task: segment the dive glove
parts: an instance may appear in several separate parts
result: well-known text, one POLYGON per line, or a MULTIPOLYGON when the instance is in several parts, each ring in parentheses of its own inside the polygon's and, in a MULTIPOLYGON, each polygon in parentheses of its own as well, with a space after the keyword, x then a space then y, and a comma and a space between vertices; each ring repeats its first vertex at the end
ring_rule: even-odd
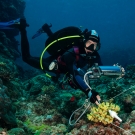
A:
POLYGON ((96 100, 99 104, 100 100, 96 97, 99 95, 98 92, 94 91, 89 89, 87 92, 87 95, 90 100, 91 103, 96 103, 96 100))

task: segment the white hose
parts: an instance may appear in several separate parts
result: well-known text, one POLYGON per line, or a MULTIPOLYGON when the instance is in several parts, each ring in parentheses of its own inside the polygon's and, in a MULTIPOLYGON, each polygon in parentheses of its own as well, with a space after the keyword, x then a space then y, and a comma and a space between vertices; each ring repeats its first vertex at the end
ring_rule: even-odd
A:
POLYGON ((84 81, 91 91, 91 89, 92 89, 87 82, 86 79, 87 74, 91 73, 91 71, 89 71, 85 73, 84 77, 84 81))
POLYGON ((74 125, 79 121, 82 116, 87 110, 90 106, 90 102, 88 102, 88 99, 86 99, 83 105, 79 108, 75 110, 72 114, 69 119, 69 123, 71 126, 74 125), (79 111, 80 109, 84 107, 87 102, 88 104, 85 109, 82 113, 74 123, 71 123, 72 116, 76 113, 75 112, 79 111))
MULTIPOLYGON (((74 125, 79 121, 82 116, 87 110, 90 106, 90 102, 87 101, 89 101, 89 99, 86 99, 83 105, 79 108, 74 111, 71 115, 69 119, 69 123, 70 125, 74 125), (87 106, 81 115, 79 117, 74 123, 71 123, 72 116, 76 113, 75 112, 79 111, 82 107, 83 109, 83 107, 87 102, 89 103, 88 104, 87 106)), ((85 73, 84 77, 84 81, 91 91, 91 88, 87 82, 86 79, 87 74, 88 74, 92 71, 88 71, 90 72, 85 73)))

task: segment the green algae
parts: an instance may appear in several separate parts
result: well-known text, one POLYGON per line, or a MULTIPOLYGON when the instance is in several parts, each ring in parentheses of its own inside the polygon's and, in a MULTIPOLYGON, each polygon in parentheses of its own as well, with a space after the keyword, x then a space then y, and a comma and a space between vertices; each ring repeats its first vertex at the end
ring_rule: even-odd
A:
POLYGON ((39 123, 33 124, 35 123, 32 123, 29 119, 24 122, 24 123, 28 129, 33 130, 31 131, 35 133, 35 135, 37 135, 42 131, 46 130, 50 130, 51 128, 52 127, 45 124, 43 124, 43 123, 39 125, 39 123))

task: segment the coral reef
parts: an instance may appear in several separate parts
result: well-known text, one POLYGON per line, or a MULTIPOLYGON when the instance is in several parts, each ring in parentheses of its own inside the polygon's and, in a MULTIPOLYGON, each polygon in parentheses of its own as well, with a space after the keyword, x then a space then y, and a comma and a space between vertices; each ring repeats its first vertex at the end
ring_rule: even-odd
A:
POLYGON ((135 78, 135 65, 128 65, 126 68, 127 71, 125 77, 126 78, 130 79, 128 81, 134 80, 135 78))
MULTIPOLYGON (((18 57, 20 57, 20 52, 18 50, 18 45, 19 45, 17 40, 15 38, 19 33, 20 32, 16 29, 12 29, 14 30, 0 30, 0 42, 1 52, 0 50, 1 55, 4 54, 4 56, 9 58, 14 59, 18 57)), ((23 15, 25 7, 25 1, 23 0, 9 0, 11 1, 5 0, 0 0, 0 5, 1 9, 0 16, 0 22, 5 22, 10 21, 14 19, 20 18, 24 18, 24 15, 23 15)))
POLYGON ((125 131, 119 130, 121 129, 114 127, 116 126, 111 125, 105 126, 99 124, 95 124, 91 125, 92 124, 88 124, 84 125, 80 128, 79 129, 75 128, 70 132, 65 135, 131 135, 129 134, 133 135, 132 134, 129 130, 129 129, 125 131))
POLYGON ((100 104, 99 103, 98 107, 95 107, 91 108, 91 110, 90 114, 87 114, 87 118, 92 121, 96 122, 100 122, 106 125, 107 124, 109 124, 113 122, 113 118, 110 116, 108 112, 110 111, 108 110, 114 110, 112 111, 118 112, 120 109, 121 108, 117 105, 107 102, 104 102, 100 104))
POLYGON ((12 41, 12 38, 11 40, 8 36, 7 38, 6 31, 5 33, 1 31, 0 32, 0 45, 1 49, 0 52, 2 56, 5 55, 3 56, 9 59, 15 59, 16 57, 20 57, 21 53, 18 51, 18 47, 19 43, 14 39, 16 41, 12 41))
POLYGON ((4 1, 0 0, 0 4, 1 10, 0 16, 1 20, 0 21, 6 21, 18 18, 19 17, 24 17, 23 12, 24 14, 25 5, 25 1, 23 0, 9 0, 11 1, 6 0, 4 1))
MULTIPOLYGON (((17 89, 24 92, 21 92, 16 95, 15 96, 14 93, 9 94, 9 95, 14 102, 12 103, 16 108, 16 114, 17 124, 20 129, 24 130, 25 134, 30 134, 28 135, 37 134, 65 134, 70 135, 74 134, 78 135, 82 134, 83 135, 91 134, 95 135, 106 134, 110 135, 114 134, 123 135, 127 133, 134 132, 134 112, 132 112, 130 118, 127 119, 127 117, 121 117, 123 118, 125 123, 120 124, 118 121, 109 118, 107 119, 111 121, 106 121, 102 123, 100 118, 99 122, 89 121, 87 120, 86 115, 83 116, 81 120, 80 120, 73 126, 72 127, 68 126, 68 119, 73 111, 82 105, 85 99, 84 93, 83 93, 78 90, 75 91, 71 89, 69 90, 61 90, 58 86, 43 75, 39 75, 35 77, 33 77, 33 78, 23 82, 21 82, 17 79, 9 81, 10 82, 8 85, 11 90, 16 86, 16 90, 15 90, 17 93, 17 89), (37 90, 35 89, 38 89, 38 94, 33 94, 30 96, 31 91, 37 90), (127 131, 121 130, 113 125, 111 124, 116 124, 116 125, 125 129, 127 131), (75 99, 76 100, 70 101, 70 100, 74 95, 75 99), (22 89, 19 89, 19 86, 23 86, 24 87, 20 87, 22 89), (13 94, 15 98, 14 100, 12 96, 13 94), (112 121, 113 120, 113 123, 111 123, 112 121)), ((109 103, 103 103, 99 105, 99 109, 97 112, 96 108, 91 109, 91 113, 95 116, 99 116, 100 113, 102 114, 100 116, 107 116, 105 112, 105 110, 109 109, 109 105, 113 111, 119 111, 119 107, 116 105, 109 103)), ((80 116, 82 112, 76 112, 75 116, 74 117, 75 120, 80 116)), ((12 92, 8 90, 7 90, 7 92, 12 92)), ((125 112, 121 112, 122 115, 125 112)), ((132 87, 132 93, 133 91, 134 87, 133 89, 132 87)), ((10 130, 6 131, 9 132, 10 130)), ((123 87, 123 82, 122 85, 123 87)))
POLYGON ((55 89, 51 86, 50 86, 52 83, 49 78, 48 78, 43 74, 41 75, 39 75, 35 77, 30 80, 25 81, 23 84, 25 86, 25 90, 29 92, 30 95, 36 95, 40 93, 41 91, 44 92, 49 92, 51 89, 51 91, 55 89))
POLYGON ((118 84, 118 80, 113 80, 115 81, 111 81, 111 82, 107 84, 107 91, 106 92, 107 98, 111 98, 115 97, 115 96, 123 91, 123 89, 122 85, 120 85, 118 84))
POLYGON ((6 93, 6 92, 8 88, 2 84, 4 83, 2 81, 0 78, 0 118, 1 116, 0 122, 1 120, 0 124, 1 122, 0 126, 2 126, 3 128, 4 124, 11 125, 13 125, 13 128, 16 124, 17 126, 17 123, 15 115, 15 111, 12 105, 12 102, 6 93))
POLYGON ((7 80, 7 81, 11 80, 19 75, 18 70, 16 64, 12 61, 8 59, 6 59, 0 56, 0 76, 3 80, 7 80))
POLYGON ((30 133, 49 133, 56 132, 57 130, 57 133, 62 132, 61 129, 58 128, 60 124, 67 124, 67 120, 60 114, 56 111, 57 107, 52 106, 49 102, 50 102, 50 99, 46 105, 41 101, 43 100, 39 100, 35 102, 27 102, 27 100, 23 100, 23 101, 18 103, 19 107, 20 105, 21 107, 16 114, 16 116, 18 120, 18 125, 19 127, 24 128, 25 126, 25 132, 30 133), (58 127, 56 126, 54 125, 58 125, 58 127))

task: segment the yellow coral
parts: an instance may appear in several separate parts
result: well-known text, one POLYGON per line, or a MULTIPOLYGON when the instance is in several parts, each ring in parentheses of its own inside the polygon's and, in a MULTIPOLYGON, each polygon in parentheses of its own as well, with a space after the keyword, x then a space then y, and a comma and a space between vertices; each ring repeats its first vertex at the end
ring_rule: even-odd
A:
POLYGON ((120 108, 117 104, 115 107, 115 111, 120 111, 120 108))
POLYGON ((112 103, 106 102, 104 102, 100 104, 96 107, 92 107, 90 114, 87 114, 87 118, 92 121, 96 122, 100 122, 106 125, 107 124, 109 124, 113 122, 113 118, 109 115, 108 111, 110 110, 114 110, 113 111, 117 112, 121 109, 120 108, 119 106, 112 103))

